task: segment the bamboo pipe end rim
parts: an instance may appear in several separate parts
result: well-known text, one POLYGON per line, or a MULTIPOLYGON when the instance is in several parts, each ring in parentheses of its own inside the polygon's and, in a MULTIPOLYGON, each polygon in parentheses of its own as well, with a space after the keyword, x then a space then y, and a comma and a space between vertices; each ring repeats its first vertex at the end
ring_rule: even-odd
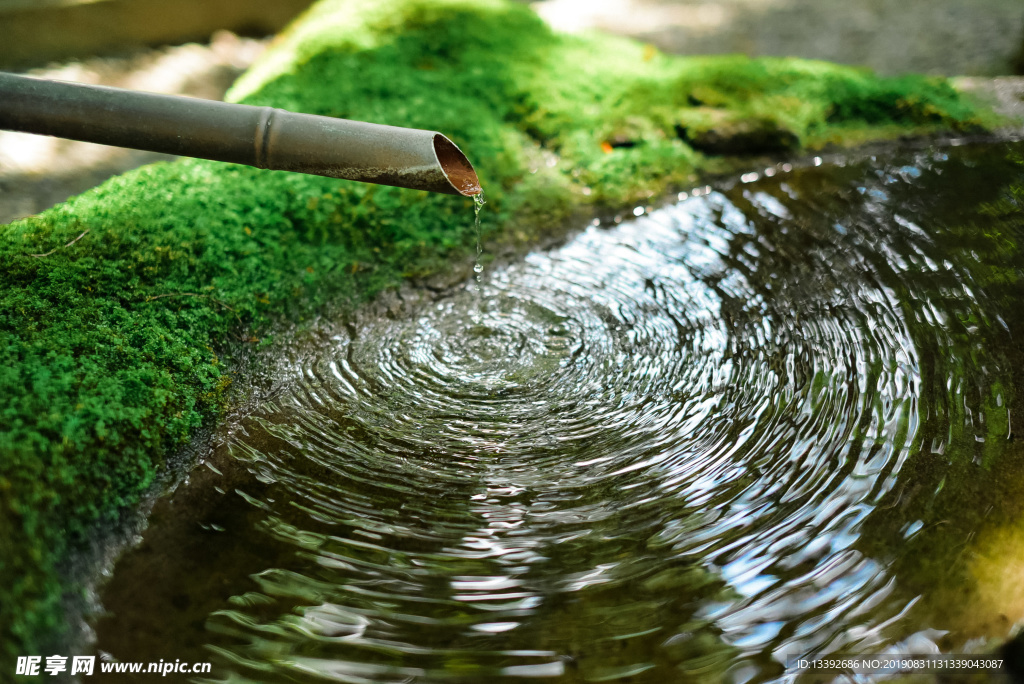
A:
POLYGON ((442 134, 438 133, 433 136, 433 148, 439 164, 448 181, 459 194, 469 197, 482 193, 482 189, 477 175, 468 159, 454 143, 442 134))

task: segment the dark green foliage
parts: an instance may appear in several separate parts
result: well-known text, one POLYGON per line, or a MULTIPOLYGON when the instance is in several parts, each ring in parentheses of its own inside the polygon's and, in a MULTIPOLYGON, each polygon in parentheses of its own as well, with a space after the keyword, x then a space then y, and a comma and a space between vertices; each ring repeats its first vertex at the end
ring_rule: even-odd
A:
MULTIPOLYGON (((311 316, 328 298, 358 302, 407 278, 435 274, 474 250, 470 200, 199 161, 182 161, 133 171, 46 213, 0 228, 0 638, 5 659, 32 651, 60 635, 61 586, 56 565, 100 521, 114 519, 149 488, 167 455, 222 409, 229 377, 217 355, 251 342, 274 320, 311 316)), ((489 241, 529 243, 586 205, 622 206, 691 179, 706 160, 682 140, 679 131, 707 131, 724 121, 762 121, 792 146, 856 138, 866 126, 966 128, 979 125, 978 116, 946 83, 913 77, 885 81, 859 70, 802 60, 668 57, 627 40, 555 36, 525 7, 501 2, 328 0, 316 6, 239 85, 235 94, 245 102, 376 122, 440 130, 452 136, 477 166, 488 198, 483 229, 489 241)))

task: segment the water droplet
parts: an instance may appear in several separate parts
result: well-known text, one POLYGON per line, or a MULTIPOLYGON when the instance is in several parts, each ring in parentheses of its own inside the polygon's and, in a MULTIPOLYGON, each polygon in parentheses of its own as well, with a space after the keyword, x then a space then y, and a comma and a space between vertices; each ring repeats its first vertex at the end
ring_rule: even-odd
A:
POLYGON ((476 243, 476 260, 473 269, 476 274, 476 280, 478 284, 482 281, 479 274, 483 272, 483 266, 480 262, 480 257, 482 253, 480 215, 481 210, 485 202, 483 191, 473 196, 475 217, 476 243))

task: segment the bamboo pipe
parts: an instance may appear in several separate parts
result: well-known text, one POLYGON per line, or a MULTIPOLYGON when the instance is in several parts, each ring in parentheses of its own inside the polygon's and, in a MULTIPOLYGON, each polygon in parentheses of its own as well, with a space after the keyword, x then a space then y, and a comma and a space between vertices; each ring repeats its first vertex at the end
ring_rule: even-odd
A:
POLYGON ((0 129, 54 136, 76 140, 254 166, 261 169, 282 170, 472 197, 482 191, 472 164, 452 141, 438 132, 404 128, 291 112, 284 110, 46 80, 0 73, 0 129))

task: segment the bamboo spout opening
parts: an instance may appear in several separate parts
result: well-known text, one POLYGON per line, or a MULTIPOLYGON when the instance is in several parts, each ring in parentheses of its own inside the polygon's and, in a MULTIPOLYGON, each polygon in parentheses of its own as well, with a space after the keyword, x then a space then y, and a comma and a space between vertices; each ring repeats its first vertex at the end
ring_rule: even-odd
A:
POLYGON ((471 196, 479 194, 482 190, 477 174, 467 158, 455 144, 443 135, 437 133, 433 138, 434 151, 441 169, 452 186, 463 196, 471 196))

